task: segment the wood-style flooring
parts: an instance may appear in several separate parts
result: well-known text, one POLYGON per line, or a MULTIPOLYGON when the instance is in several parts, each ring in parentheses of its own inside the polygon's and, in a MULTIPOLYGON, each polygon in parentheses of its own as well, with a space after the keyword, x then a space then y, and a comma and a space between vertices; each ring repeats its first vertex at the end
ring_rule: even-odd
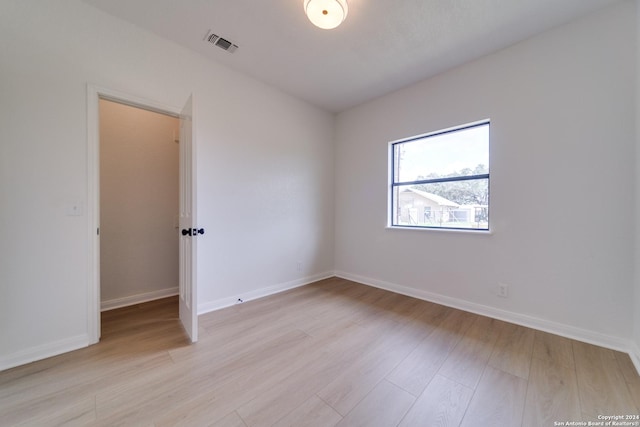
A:
POLYGON ((403 426, 553 426, 570 421, 598 421, 598 415, 640 415, 640 379, 626 354, 335 278, 334 278, 275 295, 200 316, 200 342, 190 346, 177 318, 177 300, 172 298, 103 313, 101 343, 90 347, 0 373, 0 426, 122 426, 215 426, 219 427, 290 426, 403 426))

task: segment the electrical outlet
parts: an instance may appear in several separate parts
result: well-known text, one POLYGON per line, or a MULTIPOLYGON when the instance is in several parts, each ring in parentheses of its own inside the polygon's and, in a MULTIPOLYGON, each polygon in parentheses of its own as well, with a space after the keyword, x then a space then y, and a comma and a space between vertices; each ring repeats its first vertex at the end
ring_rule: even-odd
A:
POLYGON ((498 286, 498 292, 497 294, 499 297, 506 298, 508 297, 508 285, 503 283, 499 283, 498 286))

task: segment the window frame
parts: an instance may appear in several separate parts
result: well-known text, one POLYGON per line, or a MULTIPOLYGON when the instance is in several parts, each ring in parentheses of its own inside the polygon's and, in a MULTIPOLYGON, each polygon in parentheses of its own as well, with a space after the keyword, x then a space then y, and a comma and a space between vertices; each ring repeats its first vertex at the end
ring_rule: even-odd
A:
POLYGON ((484 174, 458 176, 426 179, 410 181, 403 181, 395 182, 395 170, 396 166, 395 149, 397 145, 425 139, 450 133, 453 133, 481 126, 488 125, 489 129, 489 136, 488 147, 490 157, 491 137, 491 119, 485 119, 473 122, 432 132, 401 139, 389 142, 389 153, 388 208, 388 215, 387 228, 396 229, 429 230, 481 233, 491 234, 490 195, 490 182, 491 162, 487 165, 488 173, 484 174), (485 179, 487 180, 487 228, 452 227, 400 224, 394 224, 394 218, 397 223, 397 217, 394 217, 394 211, 397 207, 393 200, 399 200, 399 196, 394 199, 394 193, 397 187, 412 185, 449 182, 456 182, 485 179))

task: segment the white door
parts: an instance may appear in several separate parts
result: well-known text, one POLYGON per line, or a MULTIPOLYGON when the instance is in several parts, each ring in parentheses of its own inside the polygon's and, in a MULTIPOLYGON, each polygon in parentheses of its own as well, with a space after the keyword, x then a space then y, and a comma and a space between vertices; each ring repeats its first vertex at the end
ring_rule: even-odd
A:
POLYGON ((179 317, 192 342, 196 342, 198 329, 197 316, 197 304, 195 268, 196 256, 196 237, 198 233, 195 222, 195 204, 193 180, 193 163, 194 159, 193 152, 192 129, 192 98, 190 96, 180 115, 180 166, 179 170, 180 178, 180 201, 179 224, 180 235, 179 258, 179 317))

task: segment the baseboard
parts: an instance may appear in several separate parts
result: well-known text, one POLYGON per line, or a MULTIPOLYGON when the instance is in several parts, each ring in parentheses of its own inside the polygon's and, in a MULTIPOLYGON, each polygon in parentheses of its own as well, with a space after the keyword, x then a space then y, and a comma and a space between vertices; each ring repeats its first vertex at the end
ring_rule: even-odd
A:
MULTIPOLYGON (((636 369, 640 374, 640 347, 631 341, 563 324, 499 309, 409 287, 340 271, 322 273, 310 276, 230 297, 203 303, 198 305, 198 314, 203 314, 237 304, 238 298, 247 301, 264 297, 335 276, 352 281, 404 295, 520 325, 623 352, 628 353, 636 369)), ((8 369, 86 347, 91 343, 88 334, 78 336, 26 349, 0 358, 0 371, 8 369)), ((179 292, 177 287, 113 300, 105 301, 101 304, 103 311, 175 295, 179 292)))
POLYGON ((334 272, 330 271, 309 276, 283 283, 236 295, 229 297, 198 304, 198 314, 202 314, 221 309, 237 304, 239 299, 245 302, 275 294, 288 290, 310 284, 314 282, 336 276, 334 272))
POLYGON ((106 311, 151 301, 172 296, 178 295, 179 287, 175 287, 134 295, 126 297, 102 301, 101 302, 101 311, 106 311))
POLYGON ((630 358, 637 372, 640 374, 640 348, 636 343, 632 343, 629 353, 630 358))
POLYGON ((622 352, 628 353, 637 369, 640 367, 640 351, 632 352, 632 341, 576 327, 521 314, 442 295, 357 275, 344 272, 336 271, 335 276, 374 287, 447 306, 538 330, 622 352))
POLYGON ((91 343, 88 334, 84 334, 58 341, 37 346, 16 352, 7 356, 0 357, 0 371, 27 364, 32 362, 62 354, 71 351, 86 347, 91 343))

